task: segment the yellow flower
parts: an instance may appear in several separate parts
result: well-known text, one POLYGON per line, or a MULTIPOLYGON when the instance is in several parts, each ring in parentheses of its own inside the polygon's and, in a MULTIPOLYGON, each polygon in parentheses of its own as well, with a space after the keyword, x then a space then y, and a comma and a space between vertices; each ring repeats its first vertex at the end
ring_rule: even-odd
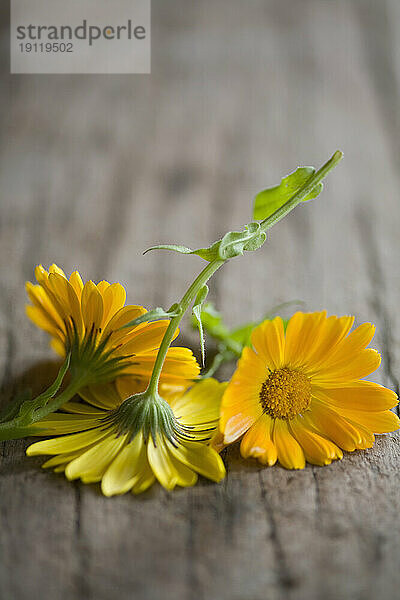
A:
POLYGON ((62 408, 70 413, 54 413, 31 427, 40 429, 40 435, 70 434, 39 442, 28 447, 27 454, 31 456, 45 454, 56 455, 43 464, 43 468, 54 467, 55 472, 64 472, 69 481, 79 478, 85 483, 100 482, 103 495, 110 496, 131 491, 136 494, 144 491, 152 485, 156 479, 169 491, 176 486, 191 486, 195 484, 199 474, 218 482, 225 476, 225 469, 220 455, 207 444, 217 428, 221 397, 226 386, 211 378, 194 385, 188 392, 171 395, 167 413, 163 409, 158 415, 157 427, 151 431, 146 426, 146 408, 143 404, 137 414, 140 421, 140 428, 131 421, 130 428, 123 428, 117 414, 123 398, 117 384, 108 384, 91 396, 93 406, 85 403, 71 402, 62 408), (170 414, 171 423, 163 422, 163 416, 170 414))
MULTIPOLYGON (((168 320, 142 323, 134 327, 120 328, 147 312, 142 306, 131 305, 125 306, 126 292, 121 284, 102 281, 97 285, 90 280, 84 284, 78 272, 73 272, 68 280, 63 271, 55 265, 51 266, 48 273, 41 265, 34 270, 38 284, 26 283, 27 291, 32 304, 27 306, 27 314, 34 323, 50 334, 52 348, 62 356, 71 351, 71 370, 89 368, 92 372, 92 381, 98 382, 111 380, 123 372, 133 376, 137 383, 138 390, 145 388, 150 377, 159 346, 169 323, 168 320)), ((175 389, 185 389, 199 373, 199 367, 191 351, 186 348, 174 347, 169 349, 161 376, 161 382, 175 389)))
POLYGON ((372 447, 375 433, 384 433, 398 429, 400 421, 390 409, 398 403, 396 394, 383 386, 361 379, 377 369, 380 363, 380 355, 374 349, 367 348, 376 330, 370 322, 361 325, 349 334, 355 318, 348 316, 326 318, 326 311, 317 313, 296 313, 289 321, 285 335, 282 319, 278 317, 271 321, 266 321, 253 330, 251 341, 253 348, 245 348, 235 373, 224 394, 221 409, 220 431, 224 434, 224 444, 229 444, 242 437, 241 452, 243 457, 255 457, 264 465, 273 465, 277 460, 288 469, 304 468, 306 460, 312 464, 325 465, 342 458, 342 450, 350 451, 372 447))

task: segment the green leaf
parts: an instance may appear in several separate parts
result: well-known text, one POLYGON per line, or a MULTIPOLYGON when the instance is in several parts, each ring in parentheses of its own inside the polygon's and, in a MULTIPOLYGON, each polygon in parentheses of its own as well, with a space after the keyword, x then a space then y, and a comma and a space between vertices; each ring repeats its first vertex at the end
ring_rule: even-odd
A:
MULTIPOLYGON (((253 218, 257 220, 261 220, 265 219, 271 215, 282 206, 305 185, 310 178, 314 175, 315 171, 314 167, 299 167, 292 173, 282 179, 280 184, 262 191, 256 195, 254 205, 253 218)), ((307 201, 316 198, 321 192, 324 186, 320 181, 302 201, 307 201)))
POLYGON ((200 257, 209 262, 219 259, 218 251, 219 247, 221 241, 219 240, 211 245, 210 247, 193 250, 187 247, 179 245, 171 244, 163 244, 151 247, 144 252, 145 255, 148 251, 156 250, 168 250, 177 252, 183 254, 187 254, 196 255, 200 257))
POLYGON ((192 254, 195 252, 194 251, 187 247, 181 245, 169 244, 162 244, 154 246, 153 246, 144 251, 143 254, 145 254, 151 251, 156 250, 168 250, 173 251, 184 254, 192 254))
POLYGON ((178 304, 175 303, 166 311, 160 307, 154 309, 149 311, 135 319, 122 326, 121 329, 133 327, 145 322, 161 320, 162 319, 170 319, 177 316, 181 314, 181 310, 178 304))
POLYGON ((252 222, 245 226, 244 231, 232 231, 225 234, 223 238, 215 242, 208 247, 194 250, 184 246, 174 245, 159 245, 149 248, 146 252, 157 249, 174 251, 179 253, 196 255, 209 262, 216 260, 227 260, 239 255, 243 255, 244 251, 252 251, 256 250, 263 245, 266 240, 266 233, 262 231, 259 223, 252 222))
POLYGON ((226 260, 239 255, 243 255, 244 251, 254 251, 263 245, 266 240, 266 233, 262 231, 259 223, 252 222, 245 226, 244 231, 236 231, 228 232, 222 239, 219 246, 218 254, 221 259, 226 260))
POLYGON ((18 427, 24 427, 34 422, 35 412, 46 405, 51 398, 53 398, 58 391, 64 379, 70 363, 70 354, 68 354, 58 373, 57 377, 51 386, 44 392, 32 400, 25 400, 20 406, 18 415, 16 419, 18 422, 18 427))
POLYGON ((204 285, 199 291, 196 297, 192 310, 193 316, 197 325, 199 331, 201 351, 202 361, 203 368, 205 364, 205 351, 204 334, 201 314, 202 312, 202 306, 208 294, 209 290, 208 286, 204 285))

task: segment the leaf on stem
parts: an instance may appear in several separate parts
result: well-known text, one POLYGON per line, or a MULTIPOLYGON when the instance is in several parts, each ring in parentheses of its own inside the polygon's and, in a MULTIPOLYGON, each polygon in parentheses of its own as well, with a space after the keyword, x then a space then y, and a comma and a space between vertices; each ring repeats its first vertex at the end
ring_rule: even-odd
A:
MULTIPOLYGON (((314 167, 299 167, 292 173, 282 179, 279 185, 263 190, 256 195, 254 203, 253 218, 257 220, 261 220, 265 219, 271 215, 282 206, 295 194, 300 190, 315 173, 314 167)), ((324 186, 320 181, 302 201, 307 201, 316 198, 321 192, 324 186)))
POLYGON ((145 253, 154 250, 168 250, 177 252, 183 254, 189 254, 196 255, 209 262, 220 260, 227 260, 236 256, 243 255, 244 251, 254 251, 261 247, 266 240, 266 233, 262 231, 260 223, 253 222, 246 225, 242 231, 232 231, 225 234, 222 239, 215 242, 208 247, 194 250, 184 246, 170 244, 166 244, 154 246, 145 251, 145 253))

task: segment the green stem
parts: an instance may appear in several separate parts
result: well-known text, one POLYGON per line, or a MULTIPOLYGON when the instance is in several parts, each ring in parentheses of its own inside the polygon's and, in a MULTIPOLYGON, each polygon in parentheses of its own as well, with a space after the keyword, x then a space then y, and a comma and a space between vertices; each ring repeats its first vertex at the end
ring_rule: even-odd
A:
POLYGON ((9 421, 0 424, 0 441, 4 441, 10 439, 17 439, 31 435, 33 430, 29 427, 34 423, 42 419, 51 413, 54 412, 60 408, 67 402, 72 399, 79 390, 87 384, 86 378, 78 377, 74 380, 72 380, 65 390, 62 391, 60 395, 46 403, 46 405, 34 411, 33 415, 28 425, 21 424, 21 417, 17 416, 9 421))
MULTIPOLYGON (((214 260, 205 267, 191 285, 183 297, 179 304, 179 314, 171 320, 162 341, 158 352, 149 384, 145 393, 148 393, 157 399, 160 375, 164 364, 168 349, 172 341, 177 328, 185 313, 189 306, 196 296, 199 291, 216 271, 224 264, 225 260, 214 260)), ((341 159, 344 154, 340 151, 336 151, 332 157, 311 177, 301 189, 297 192, 282 206, 260 224, 263 231, 266 231, 276 224, 306 198, 310 193, 337 164, 341 159)))
POLYGON ((180 312, 176 317, 172 318, 170 322, 160 346, 153 369, 150 381, 146 391, 157 397, 160 376, 167 352, 172 341, 177 328, 184 314, 200 290, 215 272, 224 264, 225 260, 215 260, 207 265, 196 278, 182 298, 179 304, 180 312))

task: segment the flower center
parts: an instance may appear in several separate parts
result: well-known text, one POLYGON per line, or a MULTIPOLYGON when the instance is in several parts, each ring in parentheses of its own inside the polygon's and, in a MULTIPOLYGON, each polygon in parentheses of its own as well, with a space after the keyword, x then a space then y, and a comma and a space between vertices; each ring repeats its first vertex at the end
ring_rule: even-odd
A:
POLYGON ((259 396, 264 412, 275 418, 286 419, 291 419, 309 407, 311 399, 311 384, 309 379, 302 372, 284 367, 269 373, 268 377, 262 385, 259 396))

